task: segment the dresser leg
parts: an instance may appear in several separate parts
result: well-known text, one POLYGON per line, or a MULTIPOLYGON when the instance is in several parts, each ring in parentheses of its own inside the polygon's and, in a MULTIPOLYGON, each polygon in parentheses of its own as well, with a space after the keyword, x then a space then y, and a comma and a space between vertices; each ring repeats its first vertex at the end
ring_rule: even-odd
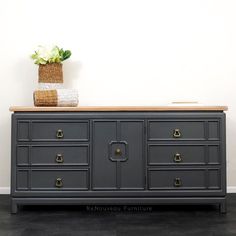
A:
POLYGON ((11 203, 11 212, 12 214, 16 214, 18 210, 18 207, 17 202, 16 204, 13 200, 11 203))
POLYGON ((226 200, 224 200, 224 201, 220 203, 220 213, 227 213, 227 209, 226 200))

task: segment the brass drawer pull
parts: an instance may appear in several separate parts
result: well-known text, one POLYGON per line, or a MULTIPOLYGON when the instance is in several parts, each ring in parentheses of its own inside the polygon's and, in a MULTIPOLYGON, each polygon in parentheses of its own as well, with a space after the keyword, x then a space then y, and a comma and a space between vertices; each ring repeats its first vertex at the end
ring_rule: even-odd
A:
POLYGON ((177 153, 174 155, 174 161, 175 163, 179 163, 183 161, 182 160, 181 154, 177 153))
POLYGON ((63 185, 62 178, 57 178, 55 182, 55 186, 59 188, 63 187, 63 185))
POLYGON ((182 182, 180 178, 175 178, 174 182, 174 186, 177 187, 181 187, 182 186, 182 182))
POLYGON ((173 133, 173 137, 176 138, 180 138, 181 137, 181 133, 179 129, 174 129, 173 133))
POLYGON ((63 155, 61 154, 57 154, 55 160, 57 163, 63 163, 64 161, 63 155))
POLYGON ((117 148, 115 151, 115 155, 117 155, 121 156, 122 154, 121 149, 117 148))
POLYGON ((56 133, 56 137, 59 139, 63 138, 64 136, 63 131, 60 129, 58 129, 56 133))

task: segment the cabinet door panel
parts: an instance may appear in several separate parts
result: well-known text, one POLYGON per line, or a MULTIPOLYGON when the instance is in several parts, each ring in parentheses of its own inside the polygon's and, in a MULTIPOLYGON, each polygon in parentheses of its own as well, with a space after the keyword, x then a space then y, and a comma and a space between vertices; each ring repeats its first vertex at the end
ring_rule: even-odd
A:
POLYGON ((144 130, 143 121, 126 121, 93 121, 93 168, 92 185, 94 190, 109 190, 113 189, 118 190, 122 190, 144 189, 144 169, 143 152, 144 130))
POLYGON ((127 142, 128 146, 128 158, 126 162, 122 162, 121 165, 121 177, 120 175, 121 180, 120 185, 121 185, 121 189, 143 189, 144 187, 144 173, 143 148, 144 144, 143 143, 144 138, 143 135, 144 132, 143 127, 143 122, 137 121, 138 122, 131 121, 133 122, 121 122, 121 140, 125 140, 127 142))
POLYGON ((109 148, 109 144, 112 140, 116 140, 116 126, 117 126, 115 121, 94 121, 93 126, 93 172, 92 181, 93 189, 97 189, 101 190, 106 189, 116 189, 116 162, 112 162, 109 158, 108 153, 109 148))

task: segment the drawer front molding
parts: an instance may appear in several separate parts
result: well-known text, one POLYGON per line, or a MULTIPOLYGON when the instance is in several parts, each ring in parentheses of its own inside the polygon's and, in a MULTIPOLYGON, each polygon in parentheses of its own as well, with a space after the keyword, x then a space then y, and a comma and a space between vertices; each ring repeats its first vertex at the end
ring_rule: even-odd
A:
POLYGON ((219 168, 177 168, 173 169, 167 168, 149 168, 148 172, 149 184, 149 189, 152 190, 197 190, 218 189, 222 189, 221 182, 221 172, 219 168))
POLYGON ((23 121, 19 121, 17 130, 18 136, 18 141, 29 141, 48 142, 52 141, 56 142, 67 141, 89 141, 89 121, 85 120, 78 121, 72 120, 46 120, 40 119, 42 120, 23 121))
POLYGON ((183 119, 166 119, 164 120, 161 119, 157 120, 148 120, 148 141, 159 141, 166 140, 170 141, 170 140, 174 141, 185 140, 220 140, 220 135, 219 120, 215 120, 207 121, 209 120, 183 119))
POLYGON ((44 169, 40 168, 24 169, 19 168, 21 169, 17 169, 17 178, 16 191, 22 190, 33 191, 59 191, 57 192, 64 191, 74 191, 89 190, 89 169, 60 169, 50 168, 44 169))
POLYGON ((148 165, 170 165, 174 166, 175 165, 179 166, 184 165, 204 165, 209 164, 218 165, 221 163, 220 156, 220 145, 216 143, 217 144, 190 144, 186 143, 178 144, 165 144, 153 143, 148 145, 148 165))
POLYGON ((61 144, 50 145, 17 145, 17 166, 63 166, 84 165, 89 165, 89 144, 61 144))

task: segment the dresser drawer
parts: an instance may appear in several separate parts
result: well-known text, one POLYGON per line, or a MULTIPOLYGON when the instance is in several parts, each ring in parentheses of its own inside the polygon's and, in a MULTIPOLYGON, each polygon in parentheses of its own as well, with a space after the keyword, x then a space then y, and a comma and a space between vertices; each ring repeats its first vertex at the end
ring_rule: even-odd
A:
POLYGON ((61 146, 32 146, 31 151, 31 165, 55 165, 59 166, 68 165, 88 165, 89 161, 89 146, 87 145, 63 146, 59 145, 61 146))
POLYGON ((206 169, 202 168, 180 168, 176 169, 166 168, 149 168, 148 173, 148 188, 151 190, 194 190, 221 189, 221 172, 219 168, 210 168, 206 169))
POLYGON ((206 151, 208 147, 203 145, 167 145, 149 144, 148 147, 148 164, 151 165, 185 165, 189 164, 193 165, 202 164, 207 164, 206 159, 206 151))
POLYGON ((154 120, 148 122, 148 140, 204 140, 205 138, 205 132, 204 121, 192 121, 188 120, 180 121, 170 120, 160 121, 162 120, 154 121, 154 120))
POLYGON ((55 121, 33 121, 32 124, 31 135, 32 141, 88 141, 89 139, 89 122, 87 121, 81 121, 77 122, 73 121, 61 121, 63 122, 55 121))
POLYGON ((147 187, 151 190, 174 190, 187 189, 191 190, 204 189, 219 189, 221 181, 220 180, 220 173, 219 169, 177 169, 164 169, 149 169, 148 174, 148 180, 149 186, 147 187))
POLYGON ((71 169, 67 170, 49 169, 33 169, 31 172, 31 190, 55 190, 59 191, 64 190, 88 190, 89 183, 88 176, 88 169, 71 169))
POLYGON ((17 145, 17 166, 26 166, 30 165, 35 166, 43 165, 48 166, 53 165, 57 166, 76 165, 89 165, 89 144, 83 144, 71 145, 67 144, 65 145, 61 145, 55 144, 57 145, 17 145))

